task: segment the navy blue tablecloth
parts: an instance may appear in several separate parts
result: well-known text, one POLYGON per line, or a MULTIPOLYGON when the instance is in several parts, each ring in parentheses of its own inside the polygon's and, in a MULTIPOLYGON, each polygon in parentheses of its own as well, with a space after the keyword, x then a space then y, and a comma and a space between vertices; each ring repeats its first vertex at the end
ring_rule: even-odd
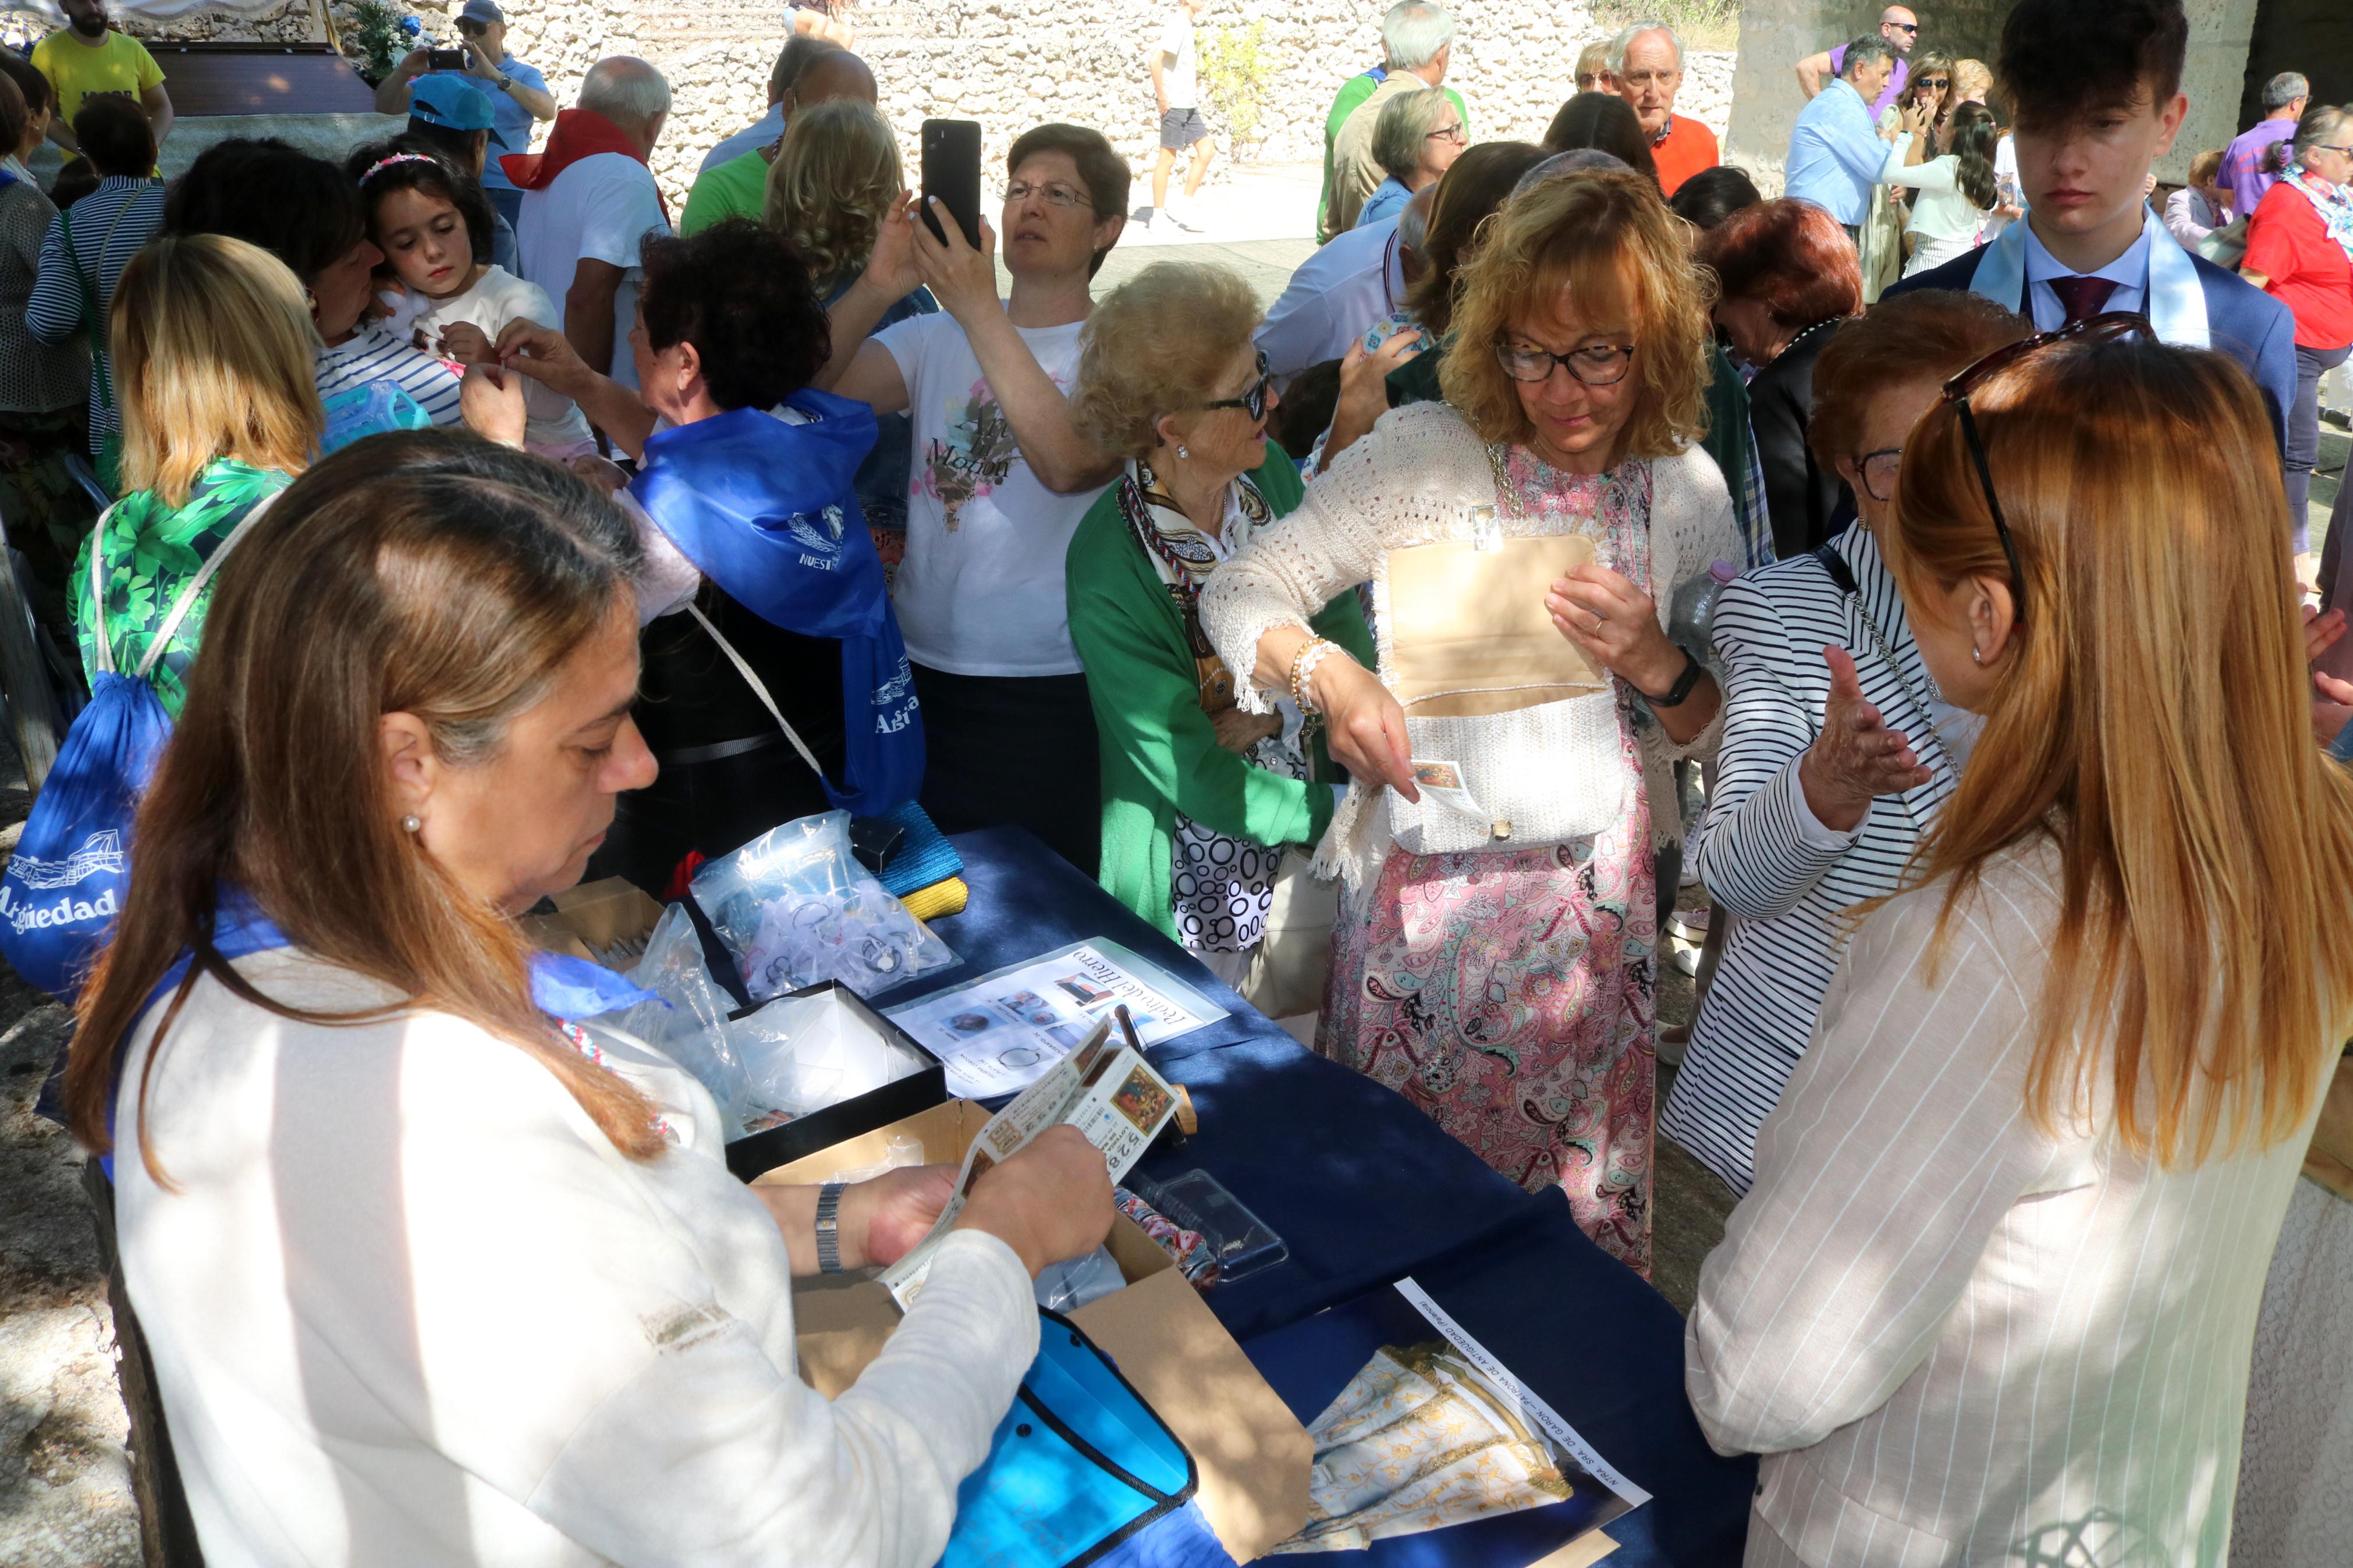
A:
POLYGON ((1720 1459, 1704 1443, 1683 1392, 1682 1320, 1663 1297, 1578 1232, 1558 1191, 1531 1195, 1493 1170, 1400 1096, 1304 1049, 1185 952, 1021 829, 997 829, 955 837, 973 894, 966 913, 933 923, 965 963, 878 999, 892 1007, 1081 940, 1105 937, 1161 965, 1229 1010, 1227 1018, 1148 1052, 1166 1077, 1188 1086, 1202 1128, 1182 1149, 1148 1156, 1145 1173, 1160 1179, 1197 1166, 1207 1170, 1289 1243, 1289 1263, 1212 1291, 1204 1299, 1248 1352, 1252 1341, 1409 1273, 1443 1290, 1459 1321, 1655 1500, 1608 1527, 1620 1547, 1611 1564, 1718 1565, 1740 1561, 1755 1461, 1720 1459))

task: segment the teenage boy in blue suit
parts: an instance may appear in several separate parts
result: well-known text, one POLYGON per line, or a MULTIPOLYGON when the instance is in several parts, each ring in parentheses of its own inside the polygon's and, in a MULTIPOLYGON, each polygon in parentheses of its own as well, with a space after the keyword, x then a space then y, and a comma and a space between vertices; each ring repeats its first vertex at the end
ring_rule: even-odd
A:
POLYGON ((2171 148, 2189 105, 2179 89, 2189 29, 2181 0, 2020 0, 2004 23, 1998 59, 1999 77, 2014 108, 2020 186, 2030 211, 1984 247, 1890 288, 1890 296, 1919 288, 1972 291, 2031 317, 2042 331, 2103 310, 2145 313, 2168 342, 2216 349, 2242 363, 2263 389, 2278 436, 2295 391, 2294 323, 2289 310, 2263 291, 2181 247, 2146 205, 2151 163, 2171 148))

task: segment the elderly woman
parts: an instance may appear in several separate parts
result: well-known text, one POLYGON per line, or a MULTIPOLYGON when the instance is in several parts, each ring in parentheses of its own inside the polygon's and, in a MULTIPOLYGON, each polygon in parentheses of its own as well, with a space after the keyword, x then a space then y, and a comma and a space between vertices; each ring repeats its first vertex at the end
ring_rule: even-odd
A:
POLYGON ((187 673, 204 633, 216 562, 248 531, 248 524, 310 463, 321 440, 325 417, 311 375, 315 343, 300 285, 281 263, 257 247, 221 236, 202 235, 153 240, 126 266, 113 295, 111 354, 123 427, 122 496, 84 542, 69 581, 84 671, 141 672, 169 715, 184 704, 187 673))
MULTIPOLYGON (((841 98, 804 109, 793 115, 768 177, 764 221, 793 242, 811 274, 822 302, 829 307, 848 291, 864 269, 886 219, 899 208, 905 193, 898 145, 888 123, 871 103, 841 98)), ((901 413, 878 416, 878 440, 857 473, 856 493, 887 564, 895 565, 903 552, 913 446, 911 416, 901 413)), ((877 329, 939 309, 928 289, 918 287, 887 308, 878 319, 877 329)))
POLYGON ((1660 1128, 1740 1194, 1751 1185, 1756 1133, 1803 1050, 1842 951, 1851 910, 1898 891, 1905 866, 1956 786, 1977 722, 1945 701, 1926 671, 1883 552, 1907 434, 1949 375, 2031 330, 2021 318, 1970 294, 1924 291, 1881 303, 1835 334, 1817 363, 1811 439, 1820 461, 1853 487, 1860 518, 1817 552, 1782 561, 1727 585, 1716 601, 1712 631, 1729 674, 1725 731, 1696 846, 1696 867, 1716 909, 1733 918, 1726 949, 1699 1009, 1660 1128))
POLYGON ((2280 300, 2293 312, 2298 375, 2295 402, 2287 412, 2284 468, 2295 552, 2306 550, 2310 479, 2317 456, 2319 381, 2353 352, 2353 110, 2317 104, 2308 109, 2296 127, 2288 167, 2250 216, 2241 275, 2280 300))
POLYGON ((1757 1181, 1704 1267, 1686 1336, 1686 1387, 1702 1429, 1719 1452, 1763 1454, 1746 1553, 1751 1568, 1862 1562, 2224 1563, 2254 1331, 2266 1269, 2353 1013, 2353 783, 2312 744, 2305 647, 2263 398, 2226 355, 2114 340, 2116 319, 2002 350, 1960 374, 1907 437, 1887 552, 1926 669, 1946 699, 1983 720, 1968 765, 1900 893, 1856 931, 1808 1049, 1757 1138, 1757 1181))
POLYGON ((1665 612, 1676 586, 1739 551, 1725 480, 1695 441, 1704 410, 1705 288, 1652 181, 1622 170, 1549 179, 1506 205, 1465 268, 1441 374, 1446 401, 1398 408, 1337 461, 1294 512, 1220 569, 1203 596, 1204 624, 1251 712, 1271 712, 1282 694, 1317 716, 1356 782, 1317 857, 1347 885, 1316 1048, 1407 1094, 1492 1164, 1532 1188, 1564 1186, 1581 1228, 1637 1270, 1649 1265, 1656 918, 1645 747, 1662 761, 1713 745, 1721 693, 1700 656, 1668 640, 1665 612), (1377 673, 1313 631, 1309 618, 1340 589, 1370 579, 1380 640, 1377 673))
MULTIPOLYGON (((1238 707, 1233 674, 1208 646, 1198 607, 1204 587, 1255 535, 1298 507, 1303 493, 1295 465, 1265 437, 1267 415, 1277 401, 1250 338, 1261 313, 1243 279, 1221 268, 1163 261, 1102 300, 1090 319, 1071 399, 1074 422, 1092 441, 1127 458, 1125 470, 1082 521, 1067 555, 1069 616, 1099 723, 1104 803, 1100 882, 1123 903, 1186 946, 1256 1002, 1278 976, 1259 952, 1288 846, 1314 846, 1325 833, 1335 805, 1331 763, 1295 709, 1261 715, 1238 707)), ((1364 660, 1373 658, 1355 594, 1343 590, 1313 618, 1315 630, 1364 660)))
POLYGON ((1371 155, 1388 176, 1363 205, 1355 226, 1361 227, 1396 216, 1415 193, 1438 182, 1462 151, 1468 139, 1465 125, 1449 93, 1433 88, 1401 94, 1387 100, 1379 110, 1371 142, 1371 155))
POLYGON ((1806 554, 1831 537, 1832 520, 1853 502, 1835 469, 1818 463, 1807 437, 1816 361, 1840 323, 1861 310, 1861 278, 1854 247, 1831 215, 1809 202, 1781 197, 1743 209, 1701 237, 1697 258, 1715 274, 1721 292, 1713 313, 1736 355, 1756 371, 1748 390, 1775 552, 1781 557, 1806 554))
POLYGON ((512 323, 496 346, 515 369, 572 397, 642 466, 628 494, 645 521, 651 571, 638 607, 646 625, 639 721, 664 776, 624 800, 598 869, 659 890, 690 851, 715 858, 783 820, 835 807, 880 816, 914 796, 923 773, 923 732, 875 544, 860 521, 853 478, 875 439, 872 410, 808 385, 827 350, 826 319, 806 268, 786 237, 748 219, 731 219, 683 238, 659 236, 644 244, 638 322, 628 339, 638 378, 636 392, 586 368, 560 332, 523 320, 512 323))
POLYGON ((796 1375, 792 1276, 897 1258, 928 1230, 954 1181, 945 1167, 909 1169, 845 1188, 747 1187, 723 1163, 719 1111, 695 1079, 643 1043, 543 1010, 543 979, 595 980, 535 959, 516 916, 576 879, 625 792, 656 770, 629 718, 638 672, 629 524, 589 486, 547 462, 446 434, 386 436, 323 461, 284 494, 226 574, 187 708, 142 809, 138 889, 83 997, 64 1094, 77 1136, 111 1159, 122 1275, 150 1354, 204 1555, 214 1562, 759 1562, 923 1568, 946 1542, 959 1480, 979 1464, 1038 1346, 1032 1274, 1101 1242, 1112 1214, 1101 1155, 1062 1129, 983 1175, 902 1326, 853 1387, 828 1405, 796 1375))

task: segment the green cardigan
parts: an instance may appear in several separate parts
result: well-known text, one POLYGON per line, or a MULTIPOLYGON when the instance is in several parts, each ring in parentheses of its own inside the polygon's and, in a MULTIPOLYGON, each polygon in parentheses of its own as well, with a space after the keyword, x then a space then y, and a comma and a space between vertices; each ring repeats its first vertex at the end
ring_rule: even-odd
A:
MULTIPOLYGON (((1120 511, 1115 483, 1092 507, 1074 533, 1066 559, 1069 627, 1085 668, 1099 731, 1103 794, 1100 884, 1120 902, 1171 938, 1178 936, 1172 910, 1174 821, 1179 813, 1216 831, 1268 846, 1314 843, 1324 835, 1334 808, 1334 794, 1326 783, 1295 781, 1258 767, 1218 744, 1210 718, 1200 709, 1198 670, 1177 606, 1120 511)), ((1371 668, 1375 655, 1353 590, 1335 598, 1312 622, 1313 627, 1371 668)), ((1295 509, 1304 491, 1293 461, 1270 439, 1266 461, 1252 478, 1276 517, 1295 509)), ((1333 767, 1318 741, 1310 763, 1316 779, 1330 778, 1333 767)))

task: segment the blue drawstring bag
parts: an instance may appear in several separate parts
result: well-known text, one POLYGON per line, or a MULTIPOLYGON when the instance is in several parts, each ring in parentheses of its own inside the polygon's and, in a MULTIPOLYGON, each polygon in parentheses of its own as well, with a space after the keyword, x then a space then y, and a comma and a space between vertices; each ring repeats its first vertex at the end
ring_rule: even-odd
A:
POLYGON ((27 982, 70 1005, 129 892, 129 847, 136 808, 174 725, 146 679, 224 559, 267 508, 258 505, 205 561, 171 608, 137 669, 128 675, 115 670, 105 626, 103 542, 111 508, 94 527, 90 542, 90 580, 97 661, 90 701, 73 721, 0 882, 0 952, 27 982))
POLYGON ((1198 1472, 1190 1455, 1106 1358, 1067 1319, 1041 1309, 1040 1348, 1010 1410, 995 1433, 988 1458, 959 1488, 956 1520, 938 1568, 1082 1568, 1179 1508, 1198 1490, 1198 1472))

